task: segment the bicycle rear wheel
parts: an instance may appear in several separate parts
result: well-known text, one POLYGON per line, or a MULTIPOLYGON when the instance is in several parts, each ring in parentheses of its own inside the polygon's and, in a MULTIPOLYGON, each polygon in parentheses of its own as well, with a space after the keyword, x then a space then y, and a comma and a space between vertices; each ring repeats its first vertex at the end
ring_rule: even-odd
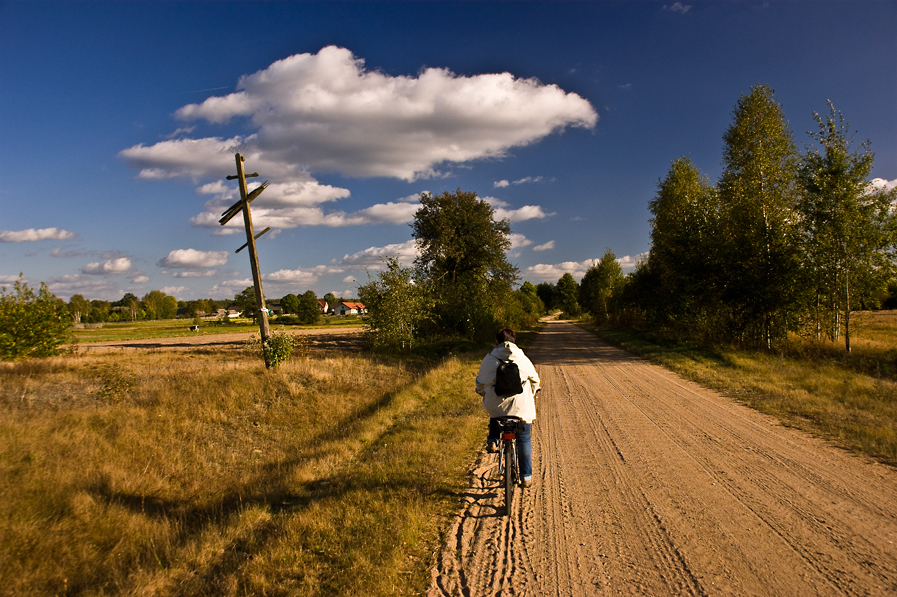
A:
POLYGON ((504 479, 505 501, 506 509, 505 514, 509 517, 512 506, 517 474, 516 452, 513 440, 509 441, 504 442, 504 479))

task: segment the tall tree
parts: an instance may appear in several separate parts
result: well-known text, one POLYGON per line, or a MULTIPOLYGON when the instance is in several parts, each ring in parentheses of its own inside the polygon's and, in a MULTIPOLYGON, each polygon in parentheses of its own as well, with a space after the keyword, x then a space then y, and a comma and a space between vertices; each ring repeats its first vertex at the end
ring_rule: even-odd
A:
POLYGON ((258 307, 256 300, 254 287, 246 287, 241 293, 235 295, 234 302, 237 307, 240 311, 242 317, 253 318, 256 316, 256 311, 258 307))
POLYGON ((495 221, 493 208, 473 192, 464 192, 459 189, 453 193, 446 192, 437 196, 427 193, 421 194, 421 207, 416 213, 411 229, 419 251, 415 264, 422 279, 426 279, 435 299, 435 309, 439 324, 472 337, 479 336, 486 337, 494 333, 496 305, 510 294, 517 277, 517 269, 507 261, 506 253, 511 247, 509 223, 506 219, 495 221))
POLYGON ((621 267, 617 261, 615 253, 608 247, 600 260, 588 269, 579 286, 579 300, 580 306, 600 321, 608 321, 610 317, 610 302, 614 291, 622 285, 624 277, 621 267))
POLYGON ((569 272, 563 275, 559 280, 555 288, 555 304, 567 314, 573 316, 579 316, 581 313, 581 307, 578 301, 579 289, 579 285, 569 272))
POLYGON ((69 307, 73 323, 82 323, 82 319, 86 320, 90 313, 90 303, 82 294, 75 294, 70 298, 69 307))
POLYGON ((708 333, 715 324, 713 315, 720 310, 719 259, 718 231, 719 227, 719 197, 717 191, 686 156, 674 161, 668 174, 658 185, 658 192, 649 205, 652 216, 650 266, 659 285, 651 305, 659 323, 671 326, 679 331, 708 333))
POLYGON ((284 296, 281 300, 281 305, 284 309, 284 313, 291 314, 296 314, 299 309, 299 305, 300 301, 298 296, 291 293, 284 296))
POLYGON ((365 323, 367 340, 377 349, 408 350, 412 348, 420 333, 420 325, 429 315, 429 299, 422 283, 413 269, 402 267, 395 257, 386 259, 386 269, 379 272, 377 278, 372 278, 368 273, 368 283, 359 287, 359 297, 367 308, 369 315, 365 323))
POLYGON ((307 290, 302 296, 298 297, 298 305, 295 314, 300 322, 306 324, 313 324, 318 320, 320 313, 318 306, 316 294, 313 290, 307 290))
POLYGON ((875 290, 886 287, 894 266, 892 205, 896 193, 871 188, 867 180, 873 166, 874 157, 867 139, 853 152, 848 123, 829 101, 830 112, 825 118, 813 112, 819 131, 809 134, 817 146, 808 149, 800 169, 800 181, 804 192, 798 206, 803 231, 807 265, 810 269, 815 288, 815 323, 818 337, 824 320, 828 321, 829 336, 835 341, 843 324, 846 351, 851 352, 850 313, 875 290))
POLYGON ((549 282, 541 282, 536 287, 536 292, 538 296, 542 301, 547 312, 555 307, 555 285, 549 282))
POLYGON ((799 257, 796 247, 795 215, 793 209, 797 196, 797 176, 798 154, 782 109, 775 99, 771 87, 759 85, 740 98, 734 111, 734 121, 725 134, 724 169, 719 182, 721 234, 724 243, 723 270, 725 277, 725 299, 732 311, 736 325, 735 331, 742 341, 771 348, 773 340, 783 337, 794 323, 800 292, 798 281, 799 257))

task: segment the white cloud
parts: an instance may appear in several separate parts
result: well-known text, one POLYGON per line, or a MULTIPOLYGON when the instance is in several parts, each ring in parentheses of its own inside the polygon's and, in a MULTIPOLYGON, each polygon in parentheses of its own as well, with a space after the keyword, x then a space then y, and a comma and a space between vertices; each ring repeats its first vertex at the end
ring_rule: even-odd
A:
MULTIPOLYGON (((577 262, 564 262, 556 264, 539 264, 528 267, 522 273, 522 279, 537 282, 551 282, 555 283, 566 273, 570 273, 576 280, 581 280, 590 267, 597 263, 600 259, 596 258, 577 262)), ((643 253, 633 256, 626 256, 615 259, 624 270, 634 268, 648 253, 643 253)))
POLYGON ((192 271, 194 270, 179 272, 175 272, 171 274, 173 276, 177 278, 192 278, 209 277, 213 277, 218 274, 218 270, 212 269, 211 270, 201 271, 192 271))
POLYGON ((132 278, 132 282, 136 284, 143 284, 149 281, 151 279, 150 278, 144 275, 139 275, 132 278))
POLYGON ((511 233, 509 237, 511 241, 511 249, 518 249, 532 244, 532 241, 528 239, 524 235, 516 233, 511 233))
POLYGON ((19 231, 0 231, 0 242, 28 242, 46 240, 72 240, 78 238, 76 233, 53 227, 52 228, 36 229, 33 228, 19 231))
POLYGON ((876 189, 884 189, 889 191, 893 189, 897 188, 897 179, 889 181, 885 179, 880 178, 876 178, 869 182, 871 186, 876 189))
POLYGON ((253 281, 250 277, 246 279, 240 279, 228 280, 215 285, 210 288, 210 296, 221 296, 223 295, 229 297, 241 292, 248 287, 253 286, 253 281))
POLYGON ((228 251, 200 251, 191 248, 187 249, 180 249, 171 251, 168 256, 158 262, 159 267, 182 268, 190 268, 190 269, 221 266, 227 263, 228 255, 228 251))
POLYGON ((92 275, 103 275, 120 274, 125 273, 131 269, 131 262, 129 258, 125 257, 121 257, 100 263, 96 262, 85 265, 82 269, 82 273, 92 275))
POLYGON ((687 13, 692 7, 692 5, 684 5, 680 2, 676 2, 671 5, 664 5, 663 8, 664 10, 668 10, 672 12, 679 12, 683 14, 687 13))
POLYGON ((537 176, 535 177, 525 177, 521 179, 515 181, 511 184, 517 185, 531 183, 541 182, 544 178, 541 176, 537 176))
POLYGON ((508 187, 510 184, 508 180, 502 179, 504 180, 495 181, 493 184, 494 188, 501 188, 508 187))
POLYGON ((186 290, 186 286, 179 286, 175 287, 171 286, 167 286, 160 289, 165 295, 175 296, 182 293, 186 290))
POLYGON ((341 281, 344 283, 352 283, 356 282, 356 281, 355 277, 350 275, 351 276, 347 276, 341 281))
POLYGON ((412 239, 403 243, 393 244, 387 245, 383 247, 371 247, 358 252, 351 255, 347 254, 340 260, 334 260, 335 264, 350 267, 367 267, 370 269, 378 269, 383 266, 383 262, 381 258, 392 257, 396 257, 403 266, 408 266, 412 265, 417 255, 416 241, 412 239))
MULTIPOLYGON (((0 275, 0 286, 12 285, 21 278, 17 275, 0 275)), ((27 278, 23 280, 27 283, 27 278)))
POLYGON ((235 93, 184 106, 175 113, 180 120, 225 123, 235 117, 247 118, 258 132, 245 137, 168 140, 152 146, 136 145, 120 153, 145 179, 184 176, 219 178, 234 171, 233 152, 240 150, 252 168, 279 182, 304 173, 335 171, 347 176, 386 176, 409 180, 440 175, 438 168, 444 164, 458 164, 489 157, 503 157, 509 148, 524 146, 568 127, 593 128, 599 116, 584 98, 532 79, 519 79, 508 73, 459 76, 445 69, 427 68, 415 76, 393 76, 365 69, 363 61, 344 48, 329 46, 314 54, 297 54, 273 63, 268 68, 240 78, 235 93))
POLYGON ((495 209, 495 220, 506 219, 512 222, 517 222, 532 219, 543 219, 553 214, 546 214, 540 206, 527 205, 515 210, 510 210, 502 208, 495 209))
POLYGON ((555 241, 551 240, 543 244, 533 247, 532 251, 543 251, 553 249, 555 248, 555 241))

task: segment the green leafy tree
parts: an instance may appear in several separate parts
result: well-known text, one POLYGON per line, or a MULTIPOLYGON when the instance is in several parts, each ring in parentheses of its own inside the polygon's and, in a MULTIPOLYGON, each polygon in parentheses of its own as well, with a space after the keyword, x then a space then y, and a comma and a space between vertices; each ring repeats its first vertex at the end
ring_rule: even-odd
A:
POLYGON ((110 311, 110 304, 108 301, 98 300, 92 300, 90 303, 90 312, 87 318, 87 323, 100 323, 105 322, 109 319, 110 311))
POLYGON ((324 295, 323 300, 327 302, 329 308, 331 309, 337 304, 339 299, 332 293, 328 293, 324 295))
POLYGON ((125 309, 129 316, 131 321, 135 320, 140 309, 140 303, 138 297, 131 293, 126 293, 120 300, 112 303, 112 307, 120 307, 125 309))
POLYGON ((679 158, 673 162, 667 177, 659 183, 657 195, 649 204, 652 215, 650 266, 659 285, 646 304, 661 325, 670 326, 680 333, 714 335, 723 324, 720 318, 725 311, 721 303, 722 290, 719 257, 719 196, 716 189, 697 169, 688 158, 679 158))
POLYGON ((69 310, 71 314, 72 323, 82 323, 82 319, 86 320, 90 312, 90 303, 82 294, 75 294, 70 298, 69 305, 69 310))
POLYGON ((6 287, 0 288, 0 356, 5 360, 18 360, 26 358, 40 358, 59 354, 62 345, 68 341, 70 333, 71 315, 65 303, 51 294, 45 284, 41 283, 37 292, 31 289, 21 278, 14 283, 12 292, 8 293, 6 287))
POLYGON ((817 113, 813 114, 819 130, 809 135, 817 145, 806 152, 800 171, 800 182, 804 191, 797 210, 801 217, 807 266, 810 270, 815 292, 814 318, 817 338, 825 327, 831 339, 836 340, 843 325, 846 351, 851 352, 851 313, 861 302, 870 300, 874 292, 886 288, 893 272, 894 260, 894 217, 892 209, 897 193, 871 189, 867 179, 872 169, 874 157, 868 140, 853 152, 848 123, 829 101, 830 113, 824 118, 817 113))
POLYGON ((421 194, 421 205, 412 224, 412 235, 416 241, 418 253, 415 263, 421 279, 426 279, 435 300, 436 322, 444 328, 453 329, 469 337, 488 337, 494 334, 497 307, 512 293, 518 270, 507 261, 506 253, 510 248, 510 227, 507 220, 495 221, 493 208, 473 192, 464 192, 459 189, 453 193, 446 192, 437 196, 427 193, 421 194))
POLYGON ((368 272, 368 283, 359 287, 359 295, 362 303, 367 307, 369 315, 365 322, 367 339, 373 347, 382 350, 406 351, 413 348, 420 332, 421 325, 428 317, 432 303, 423 285, 412 268, 402 267, 395 257, 386 258, 386 269, 379 272, 375 279, 368 272))
POLYGON ((171 319, 175 317, 177 312, 177 301, 175 297, 167 295, 163 292, 158 290, 152 290, 140 300, 147 319, 154 320, 167 319, 171 319))
POLYGON ((580 306, 590 313, 599 321, 607 321, 611 319, 610 310, 611 298, 615 291, 622 286, 624 277, 621 267, 617 261, 614 253, 609 247, 600 260, 587 270, 579 286, 579 300, 580 306))
POLYGON ((300 323, 307 324, 312 324, 318 321, 320 315, 320 311, 318 307, 318 300, 313 290, 308 290, 300 297, 298 297, 298 305, 295 314, 300 323))
POLYGON ((284 313, 291 314, 296 314, 299 309, 300 300, 298 296, 292 293, 284 296, 281 300, 281 304, 284 310, 284 313))
POLYGON ((560 308, 568 315, 576 317, 581 314, 581 308, 578 301, 579 290, 579 286, 571 274, 567 272, 557 281, 555 303, 560 308))
POLYGON ((549 282, 541 282, 536 287, 536 291, 538 296, 542 301, 547 312, 555 307, 555 285, 549 282))
POLYGON ((258 307, 256 300, 254 287, 249 286, 234 297, 234 303, 240 311, 242 317, 251 318, 255 318, 258 307))
POLYGON ((771 347, 774 340, 782 338, 795 323, 795 315, 800 310, 799 255, 797 250, 794 205, 797 198, 797 176, 798 154, 781 107, 775 100, 772 88, 759 84, 740 98, 734 111, 734 121, 725 134, 724 169, 719 182, 721 235, 724 249, 722 269, 725 286, 725 300, 733 314, 737 339, 749 344, 771 347))

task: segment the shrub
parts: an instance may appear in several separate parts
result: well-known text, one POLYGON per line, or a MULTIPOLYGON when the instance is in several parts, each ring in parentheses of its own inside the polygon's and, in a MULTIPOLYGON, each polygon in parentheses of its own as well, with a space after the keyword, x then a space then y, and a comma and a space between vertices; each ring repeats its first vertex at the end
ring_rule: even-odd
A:
POLYGON ((4 360, 18 360, 26 358, 37 358, 58 355, 61 351, 61 345, 69 339, 71 318, 65 303, 50 293, 46 285, 42 282, 37 294, 21 278, 14 283, 13 292, 7 293, 5 287, 0 288, 0 357, 4 360))

